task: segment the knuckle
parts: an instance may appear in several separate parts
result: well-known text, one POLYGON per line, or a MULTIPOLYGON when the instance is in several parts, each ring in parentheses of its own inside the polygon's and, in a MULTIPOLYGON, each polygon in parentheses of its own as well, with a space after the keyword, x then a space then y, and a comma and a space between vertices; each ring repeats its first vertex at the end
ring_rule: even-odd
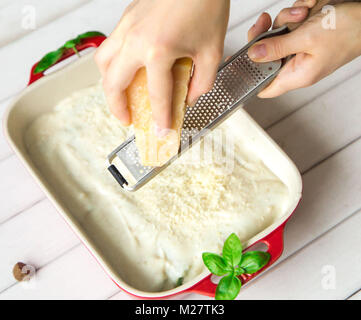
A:
POLYGON ((219 64, 223 56, 223 50, 222 50, 218 48, 212 48, 207 51, 205 59, 208 62, 206 63, 215 64, 219 64))
POLYGON ((284 51, 285 53, 283 42, 275 39, 272 44, 272 49, 274 57, 280 58, 284 56, 284 51))
POLYGON ((280 17, 281 18, 289 13, 289 8, 283 8, 279 13, 277 17, 278 18, 280 17))
POLYGON ((130 26, 127 31, 126 34, 126 40, 127 40, 131 42, 135 40, 133 39, 139 39, 142 35, 142 30, 141 30, 136 26, 130 26))
POLYGON ((101 48, 99 48, 95 51, 94 58, 94 59, 96 63, 99 67, 102 67, 105 63, 105 59, 103 57, 102 53, 101 48))
POLYGON ((126 48, 126 50, 130 50, 133 48, 137 48, 142 41, 142 35, 141 31, 134 27, 131 28, 130 27, 124 35, 123 42, 123 48, 126 48))
POLYGON ((311 8, 315 6, 317 2, 317 0, 309 0, 307 1, 310 7, 311 8))
POLYGON ((161 61, 166 57, 169 52, 169 50, 167 46, 158 41, 153 43, 152 43, 147 50, 146 57, 147 62, 152 63, 161 61))

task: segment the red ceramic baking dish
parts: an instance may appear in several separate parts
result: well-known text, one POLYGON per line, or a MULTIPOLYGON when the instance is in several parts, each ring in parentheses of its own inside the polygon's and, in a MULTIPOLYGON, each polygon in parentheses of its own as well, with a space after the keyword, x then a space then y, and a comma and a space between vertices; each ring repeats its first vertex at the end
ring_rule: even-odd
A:
MULTIPOLYGON (((51 110, 58 102, 76 91, 99 82, 100 75, 94 62, 92 53, 88 53, 77 60, 56 71, 44 76, 43 72, 34 76, 33 71, 36 65, 32 69, 28 87, 21 93, 9 107, 4 118, 4 125, 5 135, 9 143, 24 165, 66 221, 106 272, 119 287, 130 294, 139 297, 153 299, 167 297, 183 293, 196 293, 208 296, 214 297, 216 286, 212 281, 208 270, 193 279, 178 287, 170 290, 159 292, 148 292, 139 290, 129 285, 126 280, 121 278, 120 273, 107 258, 99 247, 99 239, 82 227, 75 218, 73 213, 66 207, 65 203, 57 193, 56 186, 50 186, 45 177, 34 165, 24 145, 24 137, 25 131, 29 124, 40 115, 51 110)), ((283 252, 283 230, 288 220, 296 208, 301 198, 302 183, 299 171, 288 157, 270 137, 257 124, 244 110, 242 108, 228 120, 235 123, 232 134, 248 138, 259 151, 257 155, 263 162, 288 188, 289 196, 284 214, 266 228, 243 244, 246 249, 263 242, 268 248, 271 258, 268 264, 256 274, 250 275, 242 275, 241 282, 246 283, 261 273, 275 262, 283 252)), ((82 41, 77 47, 78 52, 90 47, 98 47, 105 38, 100 36, 96 36, 82 41)), ((71 50, 66 50, 60 60, 65 60, 75 53, 71 50)))

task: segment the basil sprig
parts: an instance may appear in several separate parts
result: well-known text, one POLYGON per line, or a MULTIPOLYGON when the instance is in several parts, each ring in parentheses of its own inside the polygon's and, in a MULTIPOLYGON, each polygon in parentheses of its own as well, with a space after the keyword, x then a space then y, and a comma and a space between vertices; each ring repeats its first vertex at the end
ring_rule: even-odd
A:
POLYGON ((66 49, 73 49, 76 54, 78 54, 76 47, 84 39, 97 36, 106 36, 102 33, 97 31, 88 31, 90 32, 86 32, 79 35, 75 38, 67 41, 63 46, 56 50, 48 53, 41 59, 37 65, 37 66, 34 71, 34 75, 42 72, 46 70, 50 67, 52 66, 59 61, 66 49))
POLYGON ((205 252, 202 254, 203 262, 212 274, 219 276, 223 276, 217 286, 215 297, 216 300, 232 300, 236 298, 239 293, 242 284, 238 276, 242 274, 251 274, 255 273, 265 266, 270 261, 270 254, 262 251, 250 251, 242 254, 242 246, 240 240, 234 232, 227 239, 224 244, 222 252, 222 256, 217 254, 205 252))

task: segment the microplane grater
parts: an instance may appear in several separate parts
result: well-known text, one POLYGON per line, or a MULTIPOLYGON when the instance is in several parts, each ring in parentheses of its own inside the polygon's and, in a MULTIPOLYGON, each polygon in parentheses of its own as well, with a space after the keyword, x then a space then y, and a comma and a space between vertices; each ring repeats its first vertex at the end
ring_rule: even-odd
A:
POLYGON ((272 81, 276 76, 284 64, 286 59, 263 63, 254 63, 247 55, 248 50, 255 42, 265 38, 282 34, 287 32, 287 26, 264 33, 249 43, 235 54, 219 67, 213 89, 200 97, 194 107, 187 107, 181 134, 181 139, 179 153, 171 159, 163 167, 148 167, 141 164, 140 157, 136 145, 134 136, 131 137, 114 150, 108 157, 109 165, 108 169, 113 176, 124 189, 130 191, 135 191, 163 170, 181 154, 188 149, 203 136, 218 125, 246 102, 251 97, 255 95, 272 81), (118 156, 125 168, 132 177, 135 182, 131 185, 112 162, 118 156))

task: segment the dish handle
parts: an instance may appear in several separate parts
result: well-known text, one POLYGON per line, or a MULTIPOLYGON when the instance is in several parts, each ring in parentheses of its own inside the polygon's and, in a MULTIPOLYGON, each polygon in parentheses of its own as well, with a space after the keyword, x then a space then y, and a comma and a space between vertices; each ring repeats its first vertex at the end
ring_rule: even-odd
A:
MULTIPOLYGON (((240 276, 243 285, 253 279, 270 266, 280 257, 283 251, 284 245, 283 237, 283 233, 286 222, 285 222, 269 234, 252 245, 252 246, 260 243, 264 243, 268 248, 267 252, 270 254, 271 258, 267 265, 260 270, 256 273, 252 274, 244 274, 240 276)), ((185 291, 199 294, 211 297, 214 297, 217 285, 211 279, 212 274, 205 278, 196 284, 192 287, 185 291)))
MULTIPOLYGON (((79 52, 90 47, 99 47, 101 44, 106 38, 105 36, 96 36, 92 37, 85 38, 78 44, 76 46, 77 51, 79 52)), ((38 62, 34 64, 31 70, 29 79, 28 86, 30 85, 44 76, 44 72, 49 68, 43 71, 38 73, 34 73, 35 70, 39 62, 38 60, 38 62)), ((56 63, 49 67, 53 67, 53 66, 75 54, 75 52, 73 49, 69 48, 70 49, 65 50, 62 55, 56 63)))

